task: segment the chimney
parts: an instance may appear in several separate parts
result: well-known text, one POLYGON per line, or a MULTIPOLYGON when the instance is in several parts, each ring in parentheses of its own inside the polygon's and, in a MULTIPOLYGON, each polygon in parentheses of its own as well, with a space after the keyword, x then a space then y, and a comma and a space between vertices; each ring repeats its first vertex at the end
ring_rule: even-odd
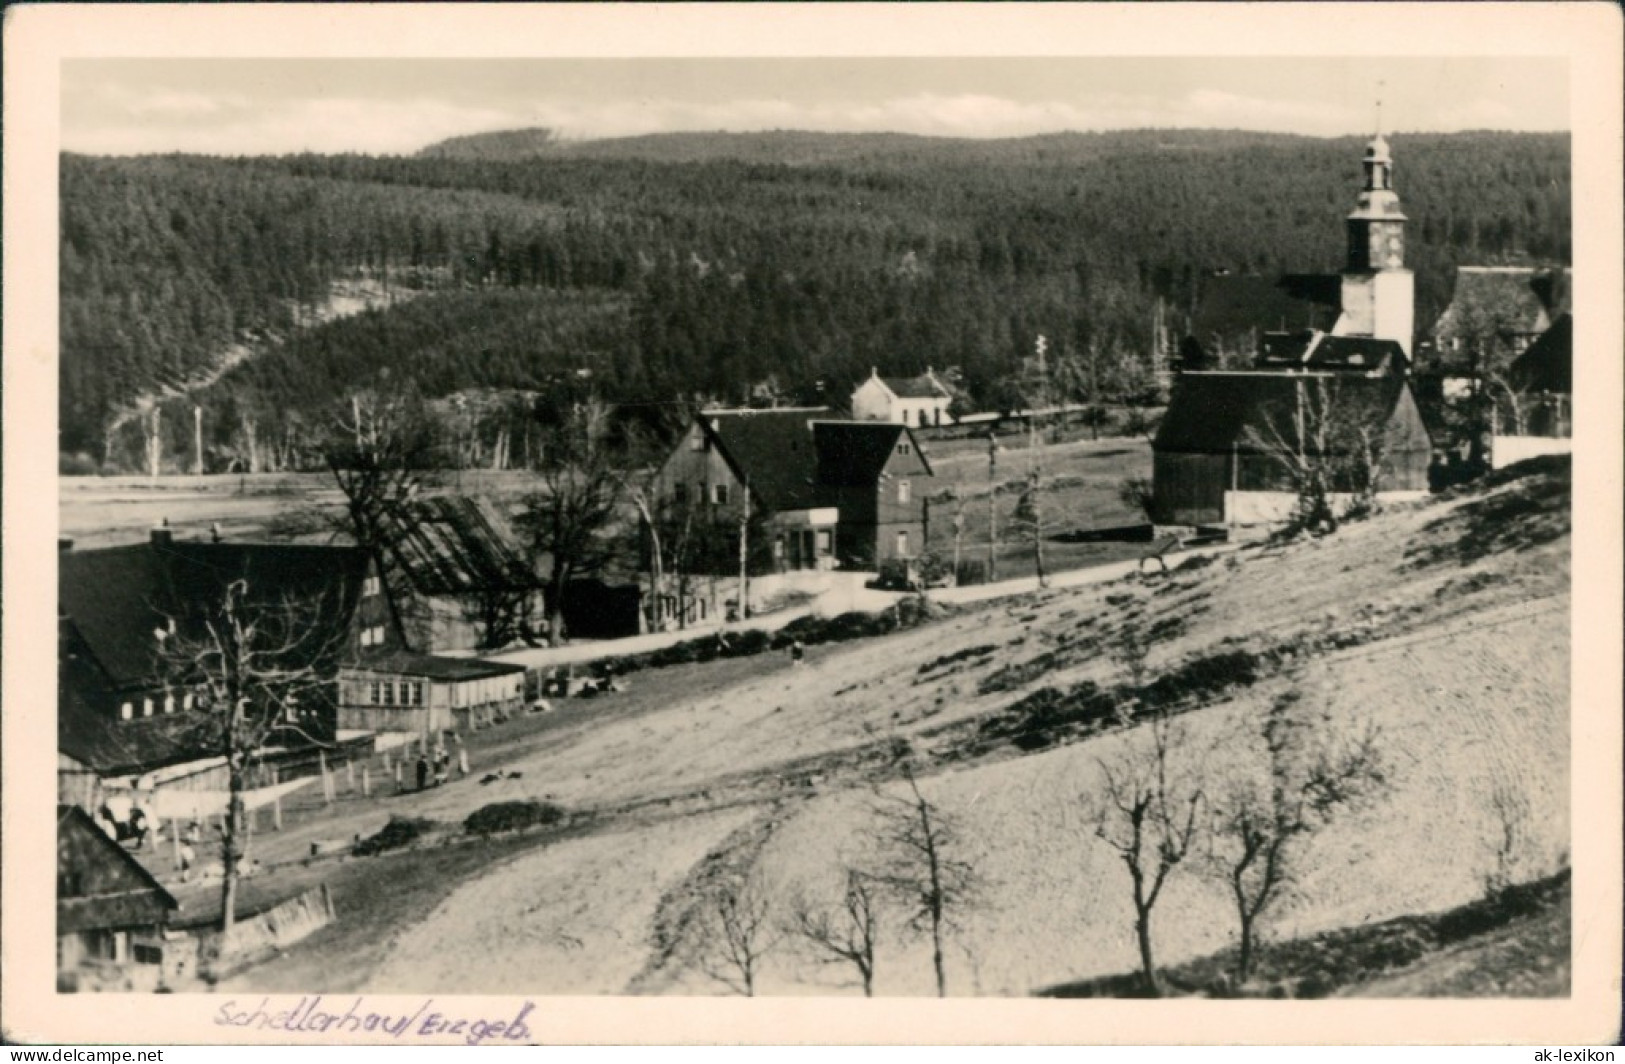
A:
POLYGON ((221 528, 217 521, 210 524, 211 543, 220 543, 223 538, 221 528))
POLYGON ((169 526, 168 519, 164 518, 159 526, 151 529, 151 545, 156 546, 170 546, 173 542, 173 533, 169 526))
POLYGON ((59 553, 67 553, 73 549, 74 539, 67 537, 58 537, 58 545, 59 553))

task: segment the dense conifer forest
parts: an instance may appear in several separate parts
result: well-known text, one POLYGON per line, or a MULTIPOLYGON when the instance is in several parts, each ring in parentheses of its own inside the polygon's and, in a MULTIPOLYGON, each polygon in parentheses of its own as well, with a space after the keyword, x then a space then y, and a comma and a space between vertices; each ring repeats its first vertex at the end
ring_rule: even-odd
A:
MULTIPOLYGON (((615 403, 841 401, 872 365, 892 374, 956 366, 973 401, 993 405, 1039 333, 1090 364, 1087 399, 1130 400, 1143 395, 1158 312, 1176 337, 1213 272, 1337 271, 1344 256, 1343 222, 1360 186, 1363 139, 1163 130, 973 142, 892 135, 686 134, 574 143, 533 131, 455 139, 408 158, 358 156, 61 158, 61 448, 73 470, 143 468, 141 409, 162 404, 164 468, 190 468, 193 405, 202 407, 208 468, 243 466, 249 436, 287 441, 276 462, 309 462, 303 446, 347 392, 386 380, 433 400, 471 391, 533 392, 570 378, 615 403), (342 290, 366 297, 343 307, 342 290)), ((1570 173, 1567 135, 1393 135, 1397 185, 1410 222, 1407 264, 1417 271, 1419 326, 1443 309, 1457 263, 1569 261, 1570 173)))

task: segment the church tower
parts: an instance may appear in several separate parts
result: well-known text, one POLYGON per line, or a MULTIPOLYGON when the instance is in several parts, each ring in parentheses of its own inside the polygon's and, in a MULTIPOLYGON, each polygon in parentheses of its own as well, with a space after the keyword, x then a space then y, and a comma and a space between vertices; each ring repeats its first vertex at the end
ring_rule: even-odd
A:
POLYGON ((1404 267, 1404 217, 1392 182, 1393 162, 1388 143, 1379 133, 1366 147, 1364 155, 1364 184, 1355 208, 1347 217, 1348 254, 1341 285, 1341 315, 1333 329, 1333 335, 1360 336, 1396 340, 1410 358, 1414 328, 1414 275, 1404 267))

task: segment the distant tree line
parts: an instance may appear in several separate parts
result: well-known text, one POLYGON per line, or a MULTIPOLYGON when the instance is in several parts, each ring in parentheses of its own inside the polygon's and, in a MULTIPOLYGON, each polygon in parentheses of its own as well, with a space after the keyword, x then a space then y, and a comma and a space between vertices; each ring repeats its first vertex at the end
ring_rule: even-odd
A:
MULTIPOLYGON (((343 386, 368 386, 386 371, 434 399, 468 388, 530 388, 559 374, 590 370, 607 402, 627 404, 701 395, 716 401, 840 402, 873 365, 895 374, 957 366, 972 403, 992 407, 1041 332, 1058 354, 1085 358, 1084 399, 1124 400, 1144 391, 1155 319, 1177 334, 1211 273, 1335 270, 1343 260, 1342 220, 1358 187, 1360 142, 1224 133, 1147 133, 1039 138, 996 144, 910 138, 740 140, 748 159, 718 157, 725 146, 650 138, 513 157, 300 156, 257 158, 63 156, 61 174, 61 448, 122 470, 144 467, 140 404, 202 405, 209 466, 242 461, 244 410, 263 439, 284 437, 343 386), (337 282, 365 284, 379 307, 341 321, 331 297, 337 282)), ((1445 305, 1456 263, 1569 257, 1569 139, 1562 135, 1457 134, 1395 138, 1423 323, 1445 305)), ((190 409, 165 413, 162 446, 174 469, 193 465, 190 409)))

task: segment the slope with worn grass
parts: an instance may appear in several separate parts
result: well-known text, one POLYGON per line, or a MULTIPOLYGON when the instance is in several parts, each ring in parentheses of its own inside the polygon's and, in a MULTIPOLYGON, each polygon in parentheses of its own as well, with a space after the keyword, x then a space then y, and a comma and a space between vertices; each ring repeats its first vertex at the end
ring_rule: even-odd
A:
MULTIPOLYGON (((684 909, 702 903, 691 869, 716 855, 741 821, 689 821, 719 807, 775 811, 771 837, 753 842, 748 861, 779 908, 798 890, 833 898, 844 866, 873 862, 875 788, 894 793, 905 767, 920 776, 922 791, 958 822, 962 855, 982 873, 976 900, 955 914, 947 961, 950 994, 1018 994, 1133 969, 1137 964, 1126 870, 1095 836, 1089 809, 1101 792, 1101 763, 1145 736, 1083 711, 1121 694, 1125 631, 1146 642, 1146 688, 1178 715, 1177 767, 1213 787, 1263 768, 1255 737, 1270 700, 1294 688, 1330 737, 1377 729, 1385 779, 1383 790, 1305 842, 1292 894, 1270 913, 1263 931, 1276 941, 1460 905, 1482 894, 1489 875, 1540 878, 1567 865, 1569 840, 1568 465, 1547 461, 1346 527, 1333 536, 1190 560, 1166 577, 1044 592, 976 607, 912 631, 813 648, 800 668, 779 654, 728 663, 733 683, 695 687, 709 665, 637 673, 633 682, 661 686, 645 709, 562 731, 514 761, 558 801, 604 820, 654 818, 631 834, 562 843, 484 875, 407 933, 386 969, 391 987, 439 987, 477 976, 453 944, 477 940, 485 964, 519 978, 546 961, 545 986, 557 990, 716 993, 716 983, 655 957, 684 954, 662 928, 697 926, 684 909), (590 911, 599 936, 591 963, 496 932, 504 920, 541 919, 540 903, 551 914, 590 911)), ((1223 885, 1195 875, 1193 862, 1171 880, 1152 920, 1159 962, 1172 965, 1218 952, 1234 942, 1234 917, 1223 885)), ((934 993, 928 942, 904 930, 895 904, 882 921, 875 989, 880 994, 934 993)), ((763 962, 759 993, 837 993, 843 974, 784 944, 763 962)), ((480 796, 453 788, 425 797, 421 811, 449 821, 480 796)))

